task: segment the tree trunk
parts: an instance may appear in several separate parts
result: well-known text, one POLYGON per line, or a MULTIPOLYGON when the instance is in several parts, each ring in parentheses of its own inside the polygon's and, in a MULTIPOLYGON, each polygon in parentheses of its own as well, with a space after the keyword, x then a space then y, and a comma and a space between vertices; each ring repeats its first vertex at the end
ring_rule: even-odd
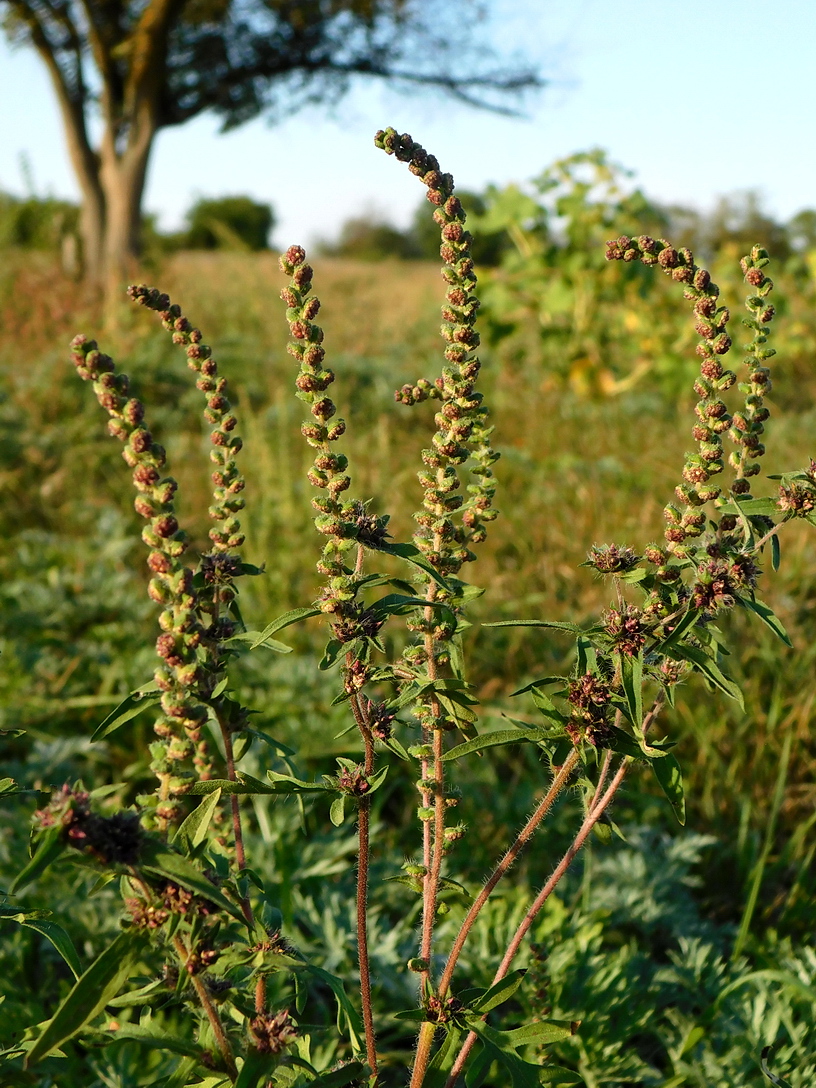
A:
POLYGON ((107 301, 112 304, 121 294, 128 280, 136 271, 141 251, 141 205, 151 147, 155 132, 155 127, 147 117, 124 152, 116 156, 104 154, 100 180, 105 200, 105 218, 102 248, 102 283, 107 301))

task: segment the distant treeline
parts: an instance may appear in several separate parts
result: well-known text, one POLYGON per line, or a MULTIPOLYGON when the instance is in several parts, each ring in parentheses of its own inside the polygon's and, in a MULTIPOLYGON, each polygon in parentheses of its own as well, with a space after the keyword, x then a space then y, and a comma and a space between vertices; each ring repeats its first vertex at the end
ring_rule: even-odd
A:
MULTIPOLYGON (((816 249, 816 210, 805 209, 783 223, 768 214, 756 192, 747 191, 720 198, 711 212, 650 201, 638 191, 639 217, 656 235, 665 234, 709 260, 730 245, 743 250, 760 240, 778 261, 816 249)), ((499 267, 508 253, 519 245, 518 230, 533 226, 538 239, 558 247, 567 239, 569 211, 541 216, 552 174, 552 169, 526 186, 488 187, 481 192, 459 191, 475 236, 474 257, 481 267, 499 267), (527 223, 521 209, 528 208, 527 223)), ((153 215, 144 217, 145 253, 149 257, 186 249, 257 252, 269 248, 276 217, 272 206, 243 195, 198 199, 185 214, 185 228, 175 232, 161 232, 153 215)), ((400 229, 380 213, 362 214, 346 220, 334 240, 322 239, 317 247, 321 254, 360 260, 436 260, 439 255, 439 232, 424 201, 406 229, 400 229)), ((65 264, 81 260, 77 247, 79 207, 70 201, 31 195, 21 198, 0 191, 0 249, 13 247, 61 252, 65 264)), ((592 152, 572 157, 568 162, 586 161, 603 165, 618 182, 626 175, 609 164, 602 152, 592 152)), ((581 200, 592 199, 590 183, 581 200)))
MULTIPOLYGON (((223 249, 252 252, 267 249, 275 219, 271 206, 243 195, 197 200, 185 215, 185 228, 176 232, 163 232, 158 229, 154 215, 145 216, 144 233, 146 255, 152 256, 184 249, 223 249)), ((79 260, 78 241, 79 206, 73 203, 50 197, 28 196, 23 199, 0 191, 0 249, 12 247, 62 253, 64 264, 79 260)))
MULTIPOLYGON (((764 209, 757 192, 748 191, 721 197, 709 213, 678 205, 663 205, 643 199, 642 216, 657 235, 665 234, 709 260, 728 245, 746 251, 760 239, 778 261, 816 248, 816 210, 803 210, 786 222, 777 221, 764 209)), ((403 230, 377 214, 350 218, 342 227, 335 242, 322 241, 319 248, 324 254, 373 261, 390 258, 407 259, 439 259, 439 232, 424 202, 417 210, 409 227, 403 230)), ((516 246, 511 225, 504 211, 511 199, 515 210, 525 199, 524 191, 514 185, 501 190, 491 185, 481 193, 463 191, 459 193, 475 236, 474 251, 476 263, 484 267, 500 267, 504 255, 516 246)), ((545 228, 531 202, 530 217, 536 219, 537 234, 545 232, 553 245, 566 244, 565 224, 552 216, 545 228)))

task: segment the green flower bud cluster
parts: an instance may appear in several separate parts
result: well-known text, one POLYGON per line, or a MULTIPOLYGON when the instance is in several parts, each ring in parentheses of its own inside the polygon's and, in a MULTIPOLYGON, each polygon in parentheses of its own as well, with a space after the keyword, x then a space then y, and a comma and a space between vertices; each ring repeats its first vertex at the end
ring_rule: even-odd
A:
POLYGON ((747 353, 745 363, 749 370, 749 380, 739 385, 739 389, 745 396, 745 408, 734 414, 729 435, 738 447, 729 457, 729 464, 737 471, 732 490, 737 494, 750 498, 750 478, 760 472, 759 458, 765 453, 765 447, 760 438, 764 431, 764 424, 771 414, 763 401, 772 389, 769 369, 764 363, 776 353, 774 349, 766 347, 769 331, 768 326, 775 313, 774 307, 768 303, 767 298, 773 288, 773 282, 761 271, 770 262, 767 252, 759 246, 754 246, 749 256, 743 257, 740 263, 746 281, 754 292, 746 298, 746 305, 751 317, 742 321, 753 333, 753 339, 745 347, 747 353))
POLYGON ((721 490, 711 479, 723 470, 722 434, 730 428, 732 420, 720 395, 736 382, 736 374, 723 368, 720 358, 730 351, 732 342, 726 330, 730 315, 728 308, 718 306, 719 288, 712 280, 708 271, 696 265, 691 251, 686 248, 676 249, 664 240, 642 236, 635 239, 622 236, 607 243, 607 260, 638 261, 648 266, 658 266, 674 281, 684 284, 684 297, 692 302, 696 319, 695 330, 700 338, 695 350, 701 359, 700 374, 693 387, 700 400, 695 409, 697 420, 692 432, 697 444, 697 451, 687 454, 680 484, 675 493, 680 506, 671 503, 664 509, 668 524, 664 534, 670 550, 682 556, 690 553, 686 540, 702 535, 706 517, 697 508, 720 496, 721 490))
POLYGON ((159 619, 161 631, 155 646, 162 663, 154 676, 161 691, 161 713, 153 727, 159 740, 151 746, 151 768, 159 779, 158 797, 145 799, 154 811, 145 815, 147 824, 166 828, 180 813, 178 798, 189 786, 189 780, 182 768, 191 757, 202 778, 210 772, 206 743, 200 735, 208 710, 199 700, 201 679, 200 650, 203 632, 198 619, 198 603, 191 570, 180 561, 187 546, 186 534, 179 528, 173 505, 177 482, 161 474, 167 457, 144 424, 144 407, 138 399, 128 396, 130 382, 125 374, 115 374, 113 360, 98 350, 96 342, 79 334, 71 343, 73 360, 82 379, 92 381, 97 398, 110 417, 108 431, 124 443, 123 458, 133 470, 133 480, 138 493, 134 507, 148 522, 141 537, 151 550, 147 563, 153 575, 148 588, 149 596, 163 607, 159 619))
POLYGON ((224 553, 240 547, 246 541, 236 514, 246 505, 241 494, 245 486, 245 480, 238 470, 234 458, 242 447, 242 439, 234 433, 237 422, 227 395, 227 379, 218 375, 218 368, 210 348, 202 342, 202 335, 183 314, 179 306, 171 303, 168 295, 143 285, 128 287, 128 297, 159 314, 165 329, 172 334, 173 342, 185 348, 189 367, 200 375, 195 385, 206 395, 205 419, 213 428, 210 436, 213 447, 210 456, 216 467, 212 477, 215 488, 209 515, 214 524, 209 533, 215 554, 224 553))
POLYGON ((306 252, 295 244, 280 259, 280 268, 291 280, 280 294, 287 306, 286 314, 291 336, 287 350, 301 365, 296 381, 297 396, 310 406, 312 418, 302 423, 301 432, 315 452, 314 463, 308 474, 308 480, 325 494, 311 500, 317 514, 314 520, 317 530, 327 538, 318 565, 318 571, 328 578, 320 600, 320 609, 332 617, 334 633, 341 642, 350 642, 361 632, 363 612, 357 599, 358 581, 346 562, 348 555, 360 542, 359 534, 377 536, 380 519, 373 518, 361 503, 342 498, 350 485, 347 458, 331 447, 345 432, 345 421, 333 420, 337 409, 325 392, 334 380, 334 373, 324 366, 323 329, 313 321, 320 308, 320 301, 311 291, 313 270, 306 262, 306 252))
POLYGON ((418 475, 424 490, 423 510, 416 515, 420 528, 414 538, 416 545, 441 574, 456 574, 464 563, 476 558, 469 545, 481 543, 486 538, 486 523, 498 516, 492 505, 496 485, 491 465, 499 458, 490 443, 490 434, 482 394, 474 390, 481 365, 475 353, 480 341, 474 326, 479 302, 474 292, 476 280, 471 252, 471 236, 464 227, 466 217, 450 174, 440 172, 438 160, 427 152, 408 135, 400 135, 390 127, 376 134, 375 145, 408 165, 410 171, 426 184, 428 201, 435 207, 434 218, 441 231, 442 274, 447 286, 441 334, 447 345, 444 353, 447 364, 433 386, 425 380, 397 391, 396 400, 409 405, 432 396, 443 403, 435 418, 437 430, 433 438, 433 448, 422 452, 427 470, 418 475), (457 470, 468 462, 475 482, 468 486, 468 499, 456 493, 462 487, 457 470))

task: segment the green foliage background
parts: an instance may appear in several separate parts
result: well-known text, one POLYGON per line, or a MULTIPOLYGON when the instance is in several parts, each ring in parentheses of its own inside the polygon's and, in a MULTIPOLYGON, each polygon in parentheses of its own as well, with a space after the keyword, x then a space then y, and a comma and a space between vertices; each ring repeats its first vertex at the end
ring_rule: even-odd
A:
MULTIPOLYGON (((589 1085, 737 1087, 762 1083, 758 1051, 777 1043, 772 1068, 795 1088, 811 1084, 816 1066, 816 950, 812 945, 816 803, 813 736, 816 573, 811 542, 795 527, 780 576, 764 575, 763 593, 793 637, 792 652, 752 629, 731 669, 746 690, 746 712, 693 682, 666 721, 687 774, 688 822, 682 831, 646 781, 624 794, 612 815, 627 841, 597 842, 538 923, 523 1002, 527 1014, 584 1020, 585 1030, 552 1051, 589 1085), (748 939, 735 958, 733 944, 742 923, 748 939)), ((647 270, 604 263, 601 242, 613 233, 669 230, 670 216, 627 189, 600 154, 553 166, 529 191, 492 192, 473 222, 497 243, 485 275, 486 391, 495 417, 501 511, 476 580, 488 589, 478 608, 482 620, 533 615, 579 622, 608 603, 603 585, 577 566, 596 540, 641 546, 662 533, 662 507, 676 483, 691 423, 692 330, 678 300, 647 270)), ((116 800, 130 803, 147 778, 149 717, 144 714, 104 743, 90 745, 87 736, 113 705, 152 675, 155 617, 124 465, 97 409, 66 360, 70 335, 97 326, 93 305, 43 254, 9 252, 0 271, 0 519, 5 546, 0 557, 0 710, 5 770, 30 792, 6 799, 0 851, 1 888, 25 859, 29 816, 51 787, 80 778, 91 788, 122 781, 116 800)), ((201 253, 169 258, 156 277, 203 329, 238 396, 247 479, 248 561, 266 565, 241 602, 250 628, 313 598, 317 552, 282 312, 275 318, 280 277, 271 254, 201 253)), ((335 257, 315 262, 339 406, 350 424, 345 444, 359 493, 389 500, 395 538, 406 539, 419 491, 414 476, 429 421, 393 403, 392 389, 435 369, 440 283, 436 266, 419 261, 378 266, 335 257)), ((329 840, 328 813, 316 806, 304 815, 319 837, 307 847, 294 804, 258 799, 249 850, 254 866, 279 888, 284 928, 312 953, 323 945, 327 969, 353 975, 353 838, 329 840)), ((771 472, 808 462, 816 414, 816 252, 804 218, 774 266, 777 352, 767 460, 771 472)), ((206 441, 187 368, 144 313, 124 311, 105 346, 130 372, 177 475, 185 524, 203 541, 207 492, 206 441)), ((237 679, 241 700, 259 711, 256 725, 297 750, 301 766, 319 774, 348 749, 326 679, 314 669, 320 634, 303 627, 289 658, 252 656, 237 679)), ((410 954, 415 909, 381 859, 415 850, 413 811, 400 812, 396 781, 377 793, 372 941, 379 998, 406 984, 396 970, 410 954)), ((463 793, 459 810, 470 825, 465 882, 480 881, 506 834, 529 811, 542 774, 520 750, 483 764, 463 793)), ((564 667, 567 646, 556 632, 474 628, 471 641, 472 677, 490 716, 519 712, 508 695, 528 679, 564 667)), ((65 965, 37 932, 3 920, 0 984, 4 1038, 49 1015, 72 981, 65 965)), ((60 864, 22 896, 26 909, 57 909, 86 964, 116 933, 113 892, 86 869, 60 864)), ((475 984, 486 984, 489 964, 568 834, 570 801, 518 871, 518 884, 484 913, 466 967, 475 984)), ((163 1082, 173 1063, 123 1044, 44 1063, 29 1084, 128 1088, 163 1082)), ((741 238, 708 234, 714 275, 736 314, 744 291, 736 265, 741 238)), ((248 773, 270 766, 270 753, 252 751, 248 773)), ((410 1045, 404 1027, 394 1022, 390 1046, 410 1045)))

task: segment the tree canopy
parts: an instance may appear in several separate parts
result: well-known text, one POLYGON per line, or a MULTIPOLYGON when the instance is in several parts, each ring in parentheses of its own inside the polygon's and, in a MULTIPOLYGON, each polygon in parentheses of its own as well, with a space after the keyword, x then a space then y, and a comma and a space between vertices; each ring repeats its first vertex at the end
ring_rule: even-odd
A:
POLYGON ((356 74, 439 88, 469 103, 506 109, 508 95, 540 83, 530 67, 508 68, 478 49, 472 29, 481 10, 477 0, 0 0, 4 27, 12 42, 34 46, 46 64, 58 98, 72 161, 83 192, 83 236, 87 264, 96 269, 120 270, 126 257, 138 253, 141 201, 150 150, 157 132, 211 110, 227 130, 264 113, 275 119, 308 103, 336 100, 356 74), (103 128, 97 145, 90 134, 98 120, 103 128))

